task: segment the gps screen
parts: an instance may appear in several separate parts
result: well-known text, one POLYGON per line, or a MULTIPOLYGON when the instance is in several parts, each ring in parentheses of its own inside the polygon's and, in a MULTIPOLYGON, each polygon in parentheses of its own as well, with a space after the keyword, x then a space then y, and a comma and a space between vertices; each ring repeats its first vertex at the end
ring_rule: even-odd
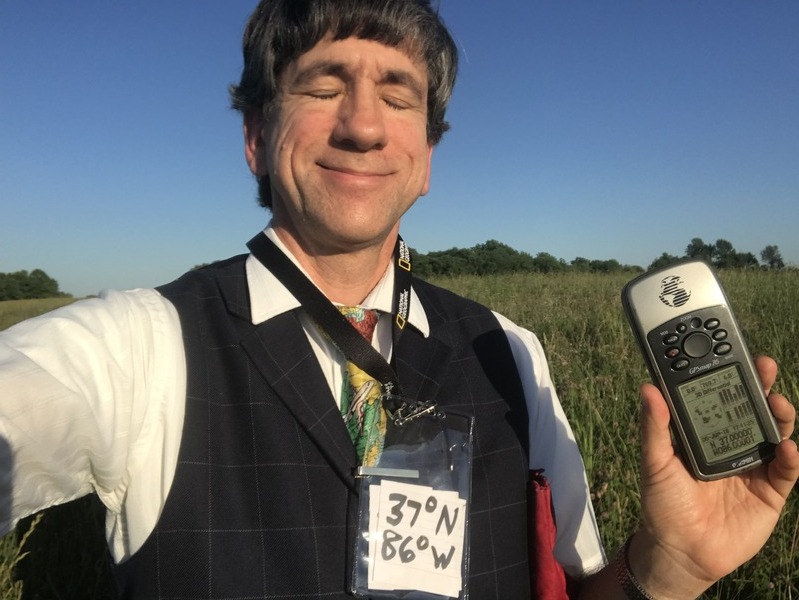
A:
POLYGON ((678 391, 686 407, 707 463, 717 462, 742 452, 766 440, 758 419, 753 408, 753 404, 736 365, 731 365, 714 371, 678 386, 678 391))

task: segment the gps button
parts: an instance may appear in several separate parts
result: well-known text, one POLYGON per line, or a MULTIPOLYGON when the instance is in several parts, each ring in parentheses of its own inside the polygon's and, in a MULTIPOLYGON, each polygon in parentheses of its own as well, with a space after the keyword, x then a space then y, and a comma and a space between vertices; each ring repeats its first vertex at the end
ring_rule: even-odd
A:
POLYGON ((709 353, 712 347, 712 341, 706 334, 697 332, 687 336, 683 344, 683 350, 686 355, 695 358, 700 358, 709 353))

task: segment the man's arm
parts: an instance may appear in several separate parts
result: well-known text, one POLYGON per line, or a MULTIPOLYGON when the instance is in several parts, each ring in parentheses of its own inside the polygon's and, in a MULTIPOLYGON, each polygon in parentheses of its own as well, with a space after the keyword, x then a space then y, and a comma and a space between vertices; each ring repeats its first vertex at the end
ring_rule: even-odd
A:
POLYGON ((138 290, 130 292, 109 292, 102 297, 80 301, 0 332, 0 536, 11 529, 19 518, 53 505, 59 504, 94 491, 117 518, 111 531, 112 553, 118 561, 142 543, 154 525, 170 485, 177 459, 185 397, 185 366, 179 321, 173 307, 154 290, 138 290))
MULTIPOLYGON (((776 362, 768 358, 759 358, 756 363, 783 440, 778 446, 773 462, 737 476, 709 482, 694 480, 674 451, 669 431, 669 412, 664 399, 655 386, 646 383, 641 389, 643 404, 641 423, 642 448, 641 473, 642 525, 630 541, 628 566, 634 577, 650 596, 659 600, 695 598, 714 583, 754 556, 765 543, 773 531, 788 495, 799 477, 799 450, 791 439, 797 412, 784 396, 769 393, 777 374, 776 362)), ((583 580, 577 598, 584 599, 624 600, 628 598, 617 581, 616 570, 618 563, 614 561, 607 567, 583 580)))
POLYGON ((544 352, 539 340, 533 333, 514 324, 500 314, 495 314, 509 341, 522 382, 528 407, 531 468, 543 470, 551 486, 554 512, 557 524, 557 539, 553 554, 572 578, 605 564, 605 556, 593 510, 583 461, 573 433, 561 405, 552 381, 544 352))

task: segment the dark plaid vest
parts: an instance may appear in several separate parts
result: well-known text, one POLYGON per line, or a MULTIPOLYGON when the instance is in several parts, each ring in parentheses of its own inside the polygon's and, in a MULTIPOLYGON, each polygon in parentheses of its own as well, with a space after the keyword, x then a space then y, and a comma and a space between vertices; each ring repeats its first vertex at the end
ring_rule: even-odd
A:
MULTIPOLYGON (((139 552, 116 568, 122 597, 140 599, 330 599, 348 598, 357 494, 352 472, 357 463, 354 449, 315 356, 294 312, 286 313, 255 327, 251 322, 243 255, 190 273, 158 290, 178 308, 187 356, 188 380, 185 421, 175 478, 158 525, 139 552)), ((429 319, 431 334, 427 340, 409 326, 395 348, 395 367, 406 395, 428 400, 475 415, 469 592, 474 600, 529 598, 526 527, 527 413, 517 372, 505 334, 488 309, 418 280, 413 284, 429 319)))

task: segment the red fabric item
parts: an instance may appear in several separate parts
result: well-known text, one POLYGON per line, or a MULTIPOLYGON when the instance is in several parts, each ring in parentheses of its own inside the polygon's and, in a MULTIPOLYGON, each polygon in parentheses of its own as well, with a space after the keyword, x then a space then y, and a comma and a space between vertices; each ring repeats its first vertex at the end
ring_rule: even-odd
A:
POLYGON ((531 599, 536 600, 568 600, 565 574, 562 567, 556 560, 553 553, 556 537, 556 526, 551 495, 551 487, 542 470, 531 470, 528 483, 528 557, 530 569, 531 599))

